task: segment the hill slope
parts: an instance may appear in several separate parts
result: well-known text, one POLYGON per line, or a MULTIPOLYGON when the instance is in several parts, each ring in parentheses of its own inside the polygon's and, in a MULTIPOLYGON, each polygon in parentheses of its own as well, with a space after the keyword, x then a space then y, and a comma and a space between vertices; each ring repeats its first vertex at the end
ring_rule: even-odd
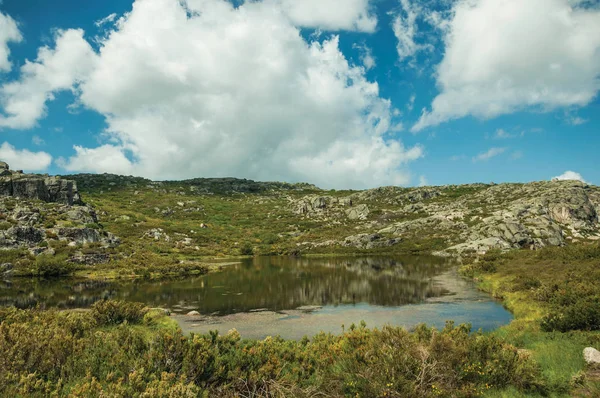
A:
POLYGON ((63 181, 73 180, 87 206, 42 203, 35 199, 2 198, 0 212, 10 225, 4 225, 6 230, 23 224, 15 213, 16 206, 21 213, 38 213, 37 222, 28 221, 26 226, 39 230, 43 240, 5 243, 0 263, 11 262, 15 271, 29 274, 38 254, 52 255, 58 251, 69 259, 78 258, 78 264, 93 264, 97 258, 104 264, 95 268, 124 275, 158 270, 162 273, 206 272, 205 259, 246 255, 265 255, 418 252, 434 252, 441 255, 465 255, 485 252, 491 249, 532 249, 600 239, 600 188, 574 181, 537 182, 525 184, 478 184, 415 188, 386 187, 362 191, 327 191, 308 184, 293 184, 232 179, 196 179, 183 181, 155 182, 135 177, 81 174, 63 177, 63 181), (55 235, 65 227, 87 229, 99 239, 69 241, 70 245, 57 244, 65 238, 55 235), (53 248, 55 252, 40 250, 39 246, 53 248))

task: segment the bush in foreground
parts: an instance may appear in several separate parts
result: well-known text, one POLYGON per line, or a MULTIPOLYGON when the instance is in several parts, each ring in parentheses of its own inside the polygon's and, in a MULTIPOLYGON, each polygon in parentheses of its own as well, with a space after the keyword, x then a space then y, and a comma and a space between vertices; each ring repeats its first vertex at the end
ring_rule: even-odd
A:
POLYGON ((412 334, 401 328, 386 327, 381 330, 370 330, 363 326, 353 328, 341 335, 319 334, 311 340, 287 341, 277 338, 268 338, 263 341, 243 341, 236 331, 222 337, 217 334, 187 336, 152 325, 134 326, 130 324, 143 322, 143 305, 105 301, 87 313, 6 309, 0 310, 0 396, 7 396, 156 396, 226 396, 314 396, 318 391, 333 397, 353 396, 374 397, 435 397, 439 396, 468 397, 478 396, 488 390, 511 386, 524 391, 539 389, 540 372, 530 356, 492 336, 471 332, 469 326, 448 324, 442 331, 420 326, 412 334))

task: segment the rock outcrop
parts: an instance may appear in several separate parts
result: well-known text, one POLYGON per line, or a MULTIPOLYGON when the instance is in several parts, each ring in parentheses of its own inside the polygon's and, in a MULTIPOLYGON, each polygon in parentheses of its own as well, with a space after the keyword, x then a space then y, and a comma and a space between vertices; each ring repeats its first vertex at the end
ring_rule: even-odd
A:
POLYGON ((600 189, 578 181, 548 181, 523 184, 474 184, 458 186, 426 187, 413 189, 394 187, 385 187, 353 193, 346 196, 324 196, 310 195, 291 201, 291 209, 295 214, 312 220, 341 225, 356 229, 357 233, 344 240, 336 241, 313 242, 313 247, 336 245, 369 248, 413 240, 426 239, 444 240, 447 248, 437 253, 447 255, 470 253, 484 253, 489 250, 535 249, 547 246, 562 246, 569 242, 585 240, 600 240, 600 189), (376 240, 370 240, 373 236, 381 237, 376 240))
POLYGON ((11 171, 5 162, 0 162, 0 196, 6 196, 21 199, 34 199, 41 200, 45 202, 58 203, 70 205, 83 204, 77 189, 77 185, 75 181, 64 179, 60 177, 50 177, 45 175, 25 174, 21 171, 11 171))
MULTIPOLYGON (((20 171, 11 171, 6 163, 0 161, 0 251, 15 251, 32 256, 46 255, 53 256, 59 251, 70 255, 67 261, 86 265, 109 261, 110 257, 104 249, 112 248, 120 244, 120 240, 114 235, 103 230, 99 222, 97 212, 90 206, 84 205, 78 192, 76 182, 58 177, 24 174, 20 171), (86 254, 76 251, 83 247, 87 250, 86 254)), ((6 276, 19 269, 18 262, 3 264, 1 275, 6 276)))

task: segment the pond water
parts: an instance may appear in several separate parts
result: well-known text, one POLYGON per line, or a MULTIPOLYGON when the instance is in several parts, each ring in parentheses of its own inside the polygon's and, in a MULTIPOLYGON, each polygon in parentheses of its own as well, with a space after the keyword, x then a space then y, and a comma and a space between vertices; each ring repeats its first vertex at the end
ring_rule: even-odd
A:
POLYGON ((219 330, 222 334, 235 327, 244 338, 263 338, 269 335, 280 335, 285 338, 297 339, 323 331, 337 333, 364 320, 369 327, 380 327, 387 324, 410 328, 420 323, 443 327, 447 319, 458 323, 471 323, 474 329, 492 330, 511 321, 512 315, 489 296, 477 290, 473 283, 460 277, 452 266, 440 258, 420 256, 399 258, 382 257, 360 258, 307 258, 269 257, 257 258, 226 266, 223 272, 184 279, 161 281, 94 282, 68 279, 46 280, 14 279, 0 282, 0 305, 13 305, 23 309, 36 306, 66 308, 86 308, 99 299, 109 298, 143 302, 149 306, 169 309, 185 332, 206 333, 211 330, 219 330), (200 312, 198 316, 185 315, 192 310, 200 312))

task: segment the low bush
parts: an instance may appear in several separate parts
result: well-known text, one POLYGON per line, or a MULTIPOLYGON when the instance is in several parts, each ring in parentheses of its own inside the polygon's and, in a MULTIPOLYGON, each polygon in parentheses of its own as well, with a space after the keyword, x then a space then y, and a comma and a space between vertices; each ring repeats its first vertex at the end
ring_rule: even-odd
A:
POLYGON ((123 301, 104 300, 96 302, 92 307, 92 311, 91 312, 93 317, 99 325, 117 325, 126 322, 132 324, 136 324, 141 322, 148 311, 148 310, 142 303, 134 303, 123 301))
POLYGON ((36 257, 33 266, 33 275, 41 277, 54 277, 68 275, 72 274, 78 268, 72 263, 68 263, 66 255, 58 255, 52 256, 43 254, 36 257))

